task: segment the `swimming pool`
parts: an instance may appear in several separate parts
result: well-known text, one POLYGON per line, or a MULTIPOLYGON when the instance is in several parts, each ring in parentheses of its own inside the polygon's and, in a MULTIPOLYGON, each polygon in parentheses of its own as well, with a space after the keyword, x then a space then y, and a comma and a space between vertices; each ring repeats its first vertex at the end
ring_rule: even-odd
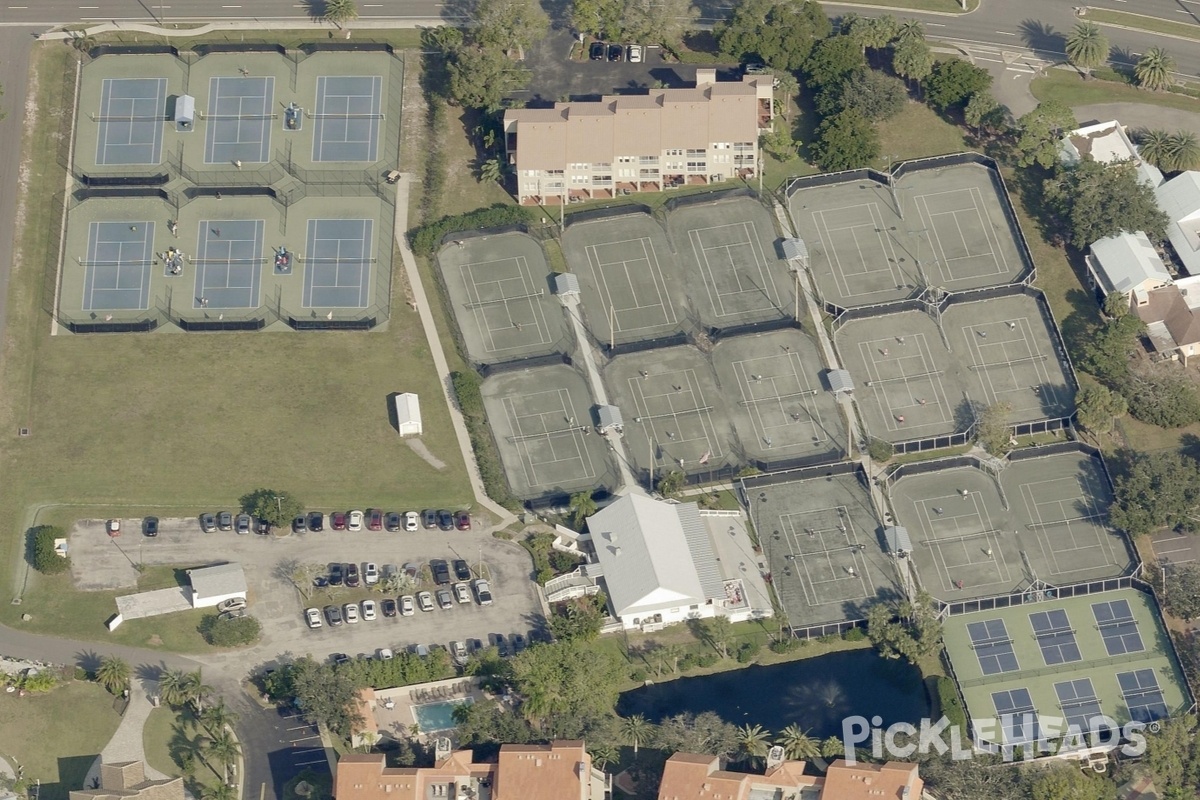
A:
POLYGON ((413 706, 413 711, 420 732, 425 733, 435 732, 454 728, 456 724, 453 717, 454 709, 461 705, 473 703, 472 698, 468 698, 417 705, 413 706))

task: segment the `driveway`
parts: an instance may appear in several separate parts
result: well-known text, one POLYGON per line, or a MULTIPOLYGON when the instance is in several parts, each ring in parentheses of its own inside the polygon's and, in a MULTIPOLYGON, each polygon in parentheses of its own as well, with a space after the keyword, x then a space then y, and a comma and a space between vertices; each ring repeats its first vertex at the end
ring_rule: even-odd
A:
POLYGON ((1171 564, 1178 565, 1200 560, 1200 535, 1179 534, 1172 532, 1167 532, 1153 535, 1151 541, 1156 560, 1161 565, 1171 564))
MULTIPOLYGON (((70 533, 73 573, 79 585, 94 589, 136 587, 136 564, 193 567, 228 561, 240 563, 246 572, 251 612, 263 625, 263 638, 257 646, 234 653, 205 655, 202 660, 235 677, 272 662, 280 653, 311 654, 319 658, 336 653, 373 653, 379 648, 438 643, 467 638, 487 639, 490 633, 527 633, 544 625, 528 553, 518 545, 480 532, 423 531, 415 533, 359 532, 323 532, 281 537, 234 534, 230 532, 201 533, 195 519, 162 519, 157 538, 142 537, 138 520, 123 520, 124 535, 112 540, 105 534, 103 520, 78 521, 70 533), (451 609, 417 613, 411 617, 380 618, 375 621, 309 630, 302 619, 305 607, 356 602, 369 598, 381 601, 386 595, 367 587, 313 589, 311 577, 335 561, 402 565, 408 562, 424 565, 436 558, 467 560, 474 576, 482 574, 491 580, 494 604, 487 606, 454 603, 451 609), (313 571, 299 579, 296 574, 305 566, 313 571)), ((424 568, 422 588, 434 589, 424 568)))

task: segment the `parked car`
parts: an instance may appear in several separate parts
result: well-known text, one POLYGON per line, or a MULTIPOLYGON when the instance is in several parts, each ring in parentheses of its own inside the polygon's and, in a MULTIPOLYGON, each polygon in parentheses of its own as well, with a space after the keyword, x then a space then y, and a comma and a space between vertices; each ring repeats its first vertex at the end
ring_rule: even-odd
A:
POLYGON ((469 511, 461 510, 454 514, 455 527, 461 531, 467 531, 471 530, 471 519, 469 511))
POLYGON ((383 512, 378 509, 368 509, 367 514, 367 528, 372 531, 380 531, 383 527, 383 512))
POLYGON ((106 521, 105 529, 109 537, 114 537, 120 536, 121 526, 121 521, 118 519, 110 519, 106 521))
POLYGON ((347 515, 343 512, 333 512, 330 516, 330 526, 332 530, 342 531, 346 529, 347 525, 347 515))
POLYGON ((501 657, 507 657, 509 654, 509 648, 507 640, 503 634, 498 633, 492 635, 492 641, 498 652, 501 657))
POLYGON ((310 512, 308 516, 308 529, 314 532, 321 532, 324 528, 324 519, 325 515, 321 512, 310 512))
POLYGON ((344 569, 342 563, 331 563, 329 566, 329 575, 328 582, 330 586, 342 586, 344 579, 344 569))
POLYGON ((765 74, 767 71, 766 65, 760 62, 748 62, 744 68, 744 74, 751 75, 765 74))
POLYGON ((417 601, 420 608, 423 612, 427 612, 432 611, 434 606, 432 596, 429 591, 420 591, 417 596, 417 601))
POLYGON ((369 599, 361 602, 361 609, 362 619, 365 621, 375 621, 377 617, 377 606, 376 601, 369 599))
POLYGON ((218 513, 218 518, 217 518, 219 530, 228 531, 233 529, 233 516, 231 512, 223 511, 218 513))
POLYGON ((291 526, 293 533, 305 533, 308 529, 307 521, 304 515, 298 515, 293 520, 291 526))
POLYGON ((305 610, 305 618, 307 626, 311 629, 322 628, 322 621, 320 613, 317 608, 309 608, 305 610))
POLYGON ((241 597, 233 597, 220 602, 216 607, 218 613, 246 608, 247 602, 245 598, 241 597))
POLYGON ((631 63, 641 63, 643 60, 643 49, 641 45, 635 44, 631 44, 627 46, 627 60, 631 63))
POLYGON ((450 641, 450 650, 451 656, 455 664, 459 666, 464 666, 468 658, 468 654, 466 646, 463 641, 450 641))
POLYGON ((360 584, 360 576, 358 567, 355 563, 346 564, 346 570, 345 583, 347 587, 354 588, 358 587, 360 584))
POLYGON ((249 533, 251 526, 251 518, 249 514, 242 513, 236 516, 236 531, 238 535, 244 535, 249 533))
POLYGON ((331 659, 334 663, 336 665, 340 667, 351 662, 351 658, 345 653, 335 653, 331 655, 331 659))
POLYGON ((150 516, 143 519, 143 531, 145 536, 150 537, 157 537, 159 530, 159 519, 156 517, 150 516))
POLYGON ((620 62, 624 60, 624 48, 619 44, 609 44, 607 53, 608 61, 611 62, 620 62))
POLYGON ((269 522, 264 519, 255 519, 255 533, 259 535, 269 535, 271 532, 271 527, 269 522))
POLYGON ((426 509, 421 512, 421 518, 422 526, 427 530, 433 529, 437 527, 438 522, 437 511, 430 509, 426 509))
POLYGON ((511 640, 514 654, 518 654, 526 650, 527 644, 525 637, 520 632, 512 635, 511 640))
POLYGON ((453 600, 450 589, 438 589, 436 596, 437 602, 440 608, 447 610, 453 607, 453 600))
POLYGON ((350 531, 362 531, 364 516, 362 510, 351 510, 348 515, 347 529, 350 531))
POLYGON ((415 532, 419 530, 420 524, 420 518, 416 511, 409 511, 404 514, 404 529, 409 532, 415 532))
POLYGON ((213 533, 217 528, 215 515, 205 511, 199 518, 201 528, 203 533, 213 533))
POLYGON ((449 567, 444 559, 435 559, 430 562, 431 571, 435 584, 440 586, 449 584, 451 581, 449 567))
POLYGON ((454 529, 454 519, 453 514, 448 510, 442 509, 437 511, 437 523, 439 528, 444 531, 449 531, 454 529))
POLYGON ((469 588, 466 583, 455 583, 453 588, 456 600, 461 604, 468 604, 472 602, 472 600, 469 588))
POLYGON ((392 660, 394 657, 394 652, 389 648, 381 648, 377 650, 377 657, 382 661, 392 660))
POLYGON ((324 607, 324 612, 326 619, 330 626, 340 626, 343 622, 341 611, 336 605, 328 605, 324 607))
POLYGON ((415 606, 415 602, 413 596, 409 595, 405 595, 400 598, 400 615, 406 617, 414 616, 415 606))
POLYGON ((381 608, 383 616, 388 618, 397 616, 397 604, 395 600, 391 598, 386 598, 381 603, 381 608))
POLYGON ((356 624, 359 620, 359 609, 357 604, 353 603, 346 603, 343 610, 345 618, 346 624, 356 624))
POLYGON ((469 565, 465 559, 455 559, 453 562, 453 569, 456 579, 460 581, 465 581, 470 580, 471 576, 469 565))
POLYGON ((247 616, 247 610, 244 608, 238 608, 219 613, 219 619, 230 620, 243 618, 247 616))
POLYGON ((429 655, 430 651, 428 646, 423 644, 415 644, 410 646, 410 651, 421 657, 425 657, 429 655))
POLYGON ((384 524, 386 530, 390 532, 397 532, 401 530, 403 524, 402 519, 402 515, 397 512, 390 512, 386 514, 384 524))
POLYGON ((492 604, 493 599, 489 584, 487 580, 481 578, 474 581, 473 586, 476 597, 480 605, 485 606, 492 604))
POLYGON ((379 573, 377 565, 373 562, 365 562, 363 570, 363 579, 366 586, 373 586, 379 582, 379 573))
POLYGON ((599 41, 595 41, 590 45, 589 52, 589 58, 593 61, 604 61, 606 53, 606 43, 599 41))

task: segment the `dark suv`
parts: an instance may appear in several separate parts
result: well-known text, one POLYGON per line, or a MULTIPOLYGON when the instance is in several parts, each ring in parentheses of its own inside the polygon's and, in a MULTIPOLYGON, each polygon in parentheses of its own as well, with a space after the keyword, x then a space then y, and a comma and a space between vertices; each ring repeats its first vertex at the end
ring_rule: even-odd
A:
POLYGON ((427 530, 436 528, 438 524, 438 513, 431 509, 426 509, 421 512, 422 526, 427 530))
POLYGON ((606 49, 607 49, 605 43, 600 41, 595 41, 590 45, 589 54, 590 60, 595 61, 605 61, 606 49))
POLYGON ((314 532, 319 532, 323 531, 324 525, 324 514, 321 512, 311 512, 308 516, 308 529, 314 532))
POLYGON ((346 587, 355 588, 360 585, 360 578, 358 566, 354 562, 346 565, 345 581, 346 587))
POLYGON ((437 510, 437 523, 439 528, 444 531, 450 531, 454 529, 455 525, 453 514, 448 510, 437 510))
POLYGON ((436 585, 447 585, 451 582, 449 566, 444 559, 436 559, 430 562, 431 571, 436 585))

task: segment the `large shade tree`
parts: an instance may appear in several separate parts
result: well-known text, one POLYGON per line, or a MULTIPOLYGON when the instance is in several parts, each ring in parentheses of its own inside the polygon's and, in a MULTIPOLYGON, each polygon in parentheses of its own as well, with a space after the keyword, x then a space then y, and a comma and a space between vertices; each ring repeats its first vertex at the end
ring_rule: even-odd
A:
POLYGON ((735 5, 727 22, 718 24, 714 30, 721 53, 733 59, 740 59, 752 56, 777 69, 792 71, 799 69, 808 58, 815 44, 829 35, 832 28, 830 21, 818 3, 796 3, 783 0, 746 0, 735 5))

